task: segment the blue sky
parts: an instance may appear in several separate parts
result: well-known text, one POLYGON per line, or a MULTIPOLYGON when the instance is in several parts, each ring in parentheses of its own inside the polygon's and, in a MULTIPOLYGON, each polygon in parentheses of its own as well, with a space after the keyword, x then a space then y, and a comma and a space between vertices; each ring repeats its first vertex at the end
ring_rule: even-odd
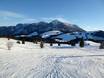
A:
POLYGON ((18 23, 31 23, 41 21, 50 21, 54 19, 57 19, 61 21, 68 22, 70 23, 79 25, 81 27, 86 30, 104 30, 104 0, 0 0, 0 26, 16 25, 18 23))

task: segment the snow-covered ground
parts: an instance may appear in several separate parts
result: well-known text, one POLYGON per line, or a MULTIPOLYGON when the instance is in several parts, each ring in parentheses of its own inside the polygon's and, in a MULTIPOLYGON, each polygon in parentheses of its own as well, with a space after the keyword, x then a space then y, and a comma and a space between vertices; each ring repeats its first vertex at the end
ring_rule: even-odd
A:
POLYGON ((11 50, 8 50, 6 45, 7 45, 8 40, 5 38, 1 38, 0 41, 0 78, 104 78, 104 50, 99 49, 99 44, 98 44, 91 42, 87 41, 86 44, 88 43, 91 45, 87 45, 83 48, 77 47, 79 46, 73 47, 72 47, 68 45, 61 45, 60 47, 56 44, 52 47, 49 46, 49 44, 45 44, 45 47, 41 49, 39 46, 39 44, 37 44, 26 42, 27 43, 23 45, 21 44, 17 44, 15 40, 11 40, 9 41, 13 42, 13 46, 11 50))

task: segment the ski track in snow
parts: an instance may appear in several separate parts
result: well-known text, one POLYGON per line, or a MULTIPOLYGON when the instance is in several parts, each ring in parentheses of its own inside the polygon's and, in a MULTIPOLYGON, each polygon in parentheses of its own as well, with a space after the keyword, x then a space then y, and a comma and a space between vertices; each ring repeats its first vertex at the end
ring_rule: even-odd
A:
POLYGON ((8 63, 4 63, 4 65, 0 70, 0 78, 104 78, 104 58, 103 60, 100 56, 99 58, 97 57, 74 57, 66 56, 68 57, 58 56, 41 56, 43 57, 39 57, 39 58, 41 62, 36 65, 35 67, 31 68, 27 71, 22 71, 25 70, 20 67, 17 71, 16 68, 17 70, 17 66, 14 64, 8 63))
POLYGON ((47 57, 44 61, 43 59, 43 63, 41 63, 40 67, 39 65, 36 71, 33 72, 36 72, 31 74, 33 74, 31 78, 102 78, 104 77, 103 73, 100 73, 102 69, 103 71, 104 69, 100 68, 99 69, 100 65, 102 66, 102 65, 95 61, 92 58, 90 59, 87 58, 86 60, 81 60, 82 59, 84 58, 80 58, 64 57, 47 57), (95 74, 97 73, 98 75, 95 74), (81 61, 79 61, 80 59, 81 61))

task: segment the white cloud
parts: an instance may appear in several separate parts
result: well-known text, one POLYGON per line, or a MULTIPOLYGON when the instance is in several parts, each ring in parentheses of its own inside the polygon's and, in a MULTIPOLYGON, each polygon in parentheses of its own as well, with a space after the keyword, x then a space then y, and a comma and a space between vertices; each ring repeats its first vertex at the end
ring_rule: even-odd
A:
POLYGON ((20 18, 24 18, 25 16, 14 12, 6 11, 0 11, 0 16, 5 17, 11 17, 20 18))
POLYGON ((33 19, 18 13, 13 12, 9 11, 0 11, 0 26, 4 26, 15 25, 18 23, 32 23, 36 21, 36 19, 33 19))

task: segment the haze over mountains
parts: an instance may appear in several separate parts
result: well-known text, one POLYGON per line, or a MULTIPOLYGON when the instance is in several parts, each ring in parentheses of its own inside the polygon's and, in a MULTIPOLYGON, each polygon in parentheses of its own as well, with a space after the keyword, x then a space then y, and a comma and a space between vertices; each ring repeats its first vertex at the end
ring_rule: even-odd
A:
POLYGON ((6 36, 10 35, 8 36, 21 35, 26 35, 30 34, 34 32, 37 32, 39 34, 50 31, 54 30, 58 30, 62 32, 68 33, 73 32, 82 32, 86 30, 84 30, 78 26, 77 25, 68 23, 62 22, 58 20, 54 20, 48 23, 49 22, 46 22, 42 21, 37 23, 25 24, 17 24, 16 26, 12 26, 6 27, 7 26, 0 27, 0 32, 1 30, 0 35, 1 36, 6 36))

